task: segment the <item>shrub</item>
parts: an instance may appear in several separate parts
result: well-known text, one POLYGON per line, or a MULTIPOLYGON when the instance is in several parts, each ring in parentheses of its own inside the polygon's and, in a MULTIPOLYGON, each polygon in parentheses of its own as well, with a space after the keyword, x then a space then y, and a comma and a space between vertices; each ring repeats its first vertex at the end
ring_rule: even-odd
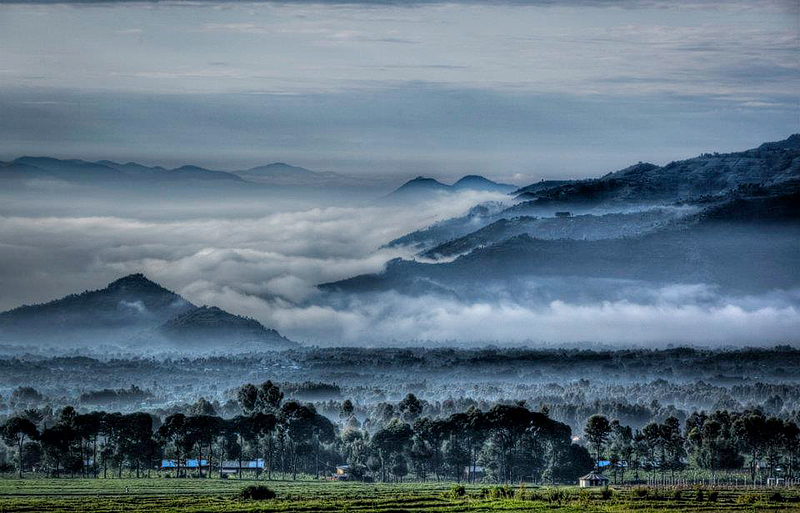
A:
POLYGON ((455 499, 463 497, 466 495, 466 488, 462 485, 453 485, 446 495, 451 499, 455 499))
POLYGON ((760 495, 753 493, 745 493, 740 495, 736 497, 736 502, 740 504, 752 504, 758 502, 760 499, 760 495))
POLYGON ((672 495, 672 499, 678 501, 682 499, 682 493, 680 489, 677 489, 673 491, 672 495))
POLYGON ((265 486, 259 485, 251 485, 242 489, 239 494, 240 498, 247 500, 268 500, 276 498, 276 493, 272 490, 265 486))
POLYGON ((607 487, 601 491, 601 499, 606 500, 608 500, 612 498, 613 494, 613 490, 612 490, 607 487))
POLYGON ((695 500, 698 502, 700 502, 704 500, 705 498, 703 489, 698 489, 695 496, 695 500))
POLYGON ((647 497, 649 493, 649 489, 645 487, 639 487, 634 489, 634 493, 636 497, 642 498, 646 498, 647 497))
POLYGON ((711 491, 708 495, 708 501, 712 502, 716 502, 718 500, 719 496, 719 492, 715 491, 711 491))
POLYGON ((555 503, 560 504, 567 499, 567 494, 562 490, 558 489, 554 489, 549 491, 547 495, 547 500, 551 503, 555 503))
POLYGON ((514 497, 514 490, 508 485, 503 486, 491 486, 488 490, 488 498, 493 499, 505 499, 514 497))
POLYGON ((769 496, 769 501, 774 502, 781 502, 783 501, 783 497, 778 491, 771 493, 769 496))

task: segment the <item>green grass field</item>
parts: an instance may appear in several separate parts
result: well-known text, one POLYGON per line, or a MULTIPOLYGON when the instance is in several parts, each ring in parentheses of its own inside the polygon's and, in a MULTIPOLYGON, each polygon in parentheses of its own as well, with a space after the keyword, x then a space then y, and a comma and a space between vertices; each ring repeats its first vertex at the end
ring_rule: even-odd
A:
POLYGON ((428 483, 378 484, 314 481, 259 481, 277 492, 277 499, 265 501, 242 500, 238 498, 238 492, 253 481, 210 479, 169 479, 161 478, 139 479, 48 479, 31 477, 23 479, 0 478, 0 512, 148 512, 152 511, 203 512, 243 511, 362 512, 551 511, 651 512, 658 511, 749 511, 800 511, 800 490, 782 490, 780 499, 770 497, 771 491, 750 492, 719 489, 715 502, 708 500, 709 490, 704 490, 704 500, 698 502, 695 490, 683 490, 680 498, 673 497, 673 490, 649 490, 643 498, 634 489, 613 489, 612 498, 602 499, 599 490, 583 491, 576 488, 513 488, 515 498, 484 498, 488 486, 480 485, 467 486, 465 497, 452 497, 449 492, 453 485, 428 483))

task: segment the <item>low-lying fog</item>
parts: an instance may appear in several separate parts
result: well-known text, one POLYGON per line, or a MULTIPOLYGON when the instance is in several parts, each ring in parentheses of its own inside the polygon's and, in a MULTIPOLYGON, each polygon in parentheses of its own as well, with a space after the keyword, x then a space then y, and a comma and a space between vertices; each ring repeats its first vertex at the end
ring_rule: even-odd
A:
POLYGON ((790 341, 800 330, 800 290, 780 290, 756 296, 729 296, 704 283, 652 286, 634 282, 608 281, 609 299, 535 299, 533 294, 518 294, 519 290, 559 286, 545 281, 514 284, 514 294, 501 285, 485 299, 471 301, 428 295, 410 296, 389 292, 327 300, 315 285, 382 270, 389 259, 412 256, 411 249, 382 247, 389 241, 440 220, 464 214, 471 207, 484 200, 509 201, 500 194, 467 192, 410 206, 379 201, 381 193, 353 195, 303 191, 238 194, 210 189, 188 198, 167 190, 157 195, 89 192, 49 185, 26 195, 10 192, 0 193, 0 310, 49 300, 82 290, 101 288, 118 277, 138 271, 194 303, 212 305, 256 319, 294 340, 321 345, 404 343, 429 340, 444 343, 594 342, 648 344, 685 343, 708 344, 726 343, 769 344, 790 341))

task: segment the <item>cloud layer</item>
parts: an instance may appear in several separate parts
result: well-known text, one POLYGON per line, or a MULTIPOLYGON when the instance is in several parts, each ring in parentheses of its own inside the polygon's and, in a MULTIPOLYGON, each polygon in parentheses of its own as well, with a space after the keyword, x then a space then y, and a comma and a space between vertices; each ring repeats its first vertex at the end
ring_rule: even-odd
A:
MULTIPOLYGON (((608 285, 618 291, 607 301, 530 300, 537 295, 518 293, 527 284, 516 284, 514 294, 498 289, 495 301, 463 301, 437 296, 410 297, 391 292, 367 296, 323 297, 314 285, 381 270, 388 259, 410 254, 403 249, 379 249, 389 240, 440 219, 460 215, 476 201, 497 197, 466 194, 453 201, 435 201, 416 207, 313 207, 258 216, 201 216, 202 206, 194 204, 195 214, 183 220, 108 216, 0 216, 0 288, 5 291, 0 309, 41 301, 89 288, 98 288, 126 273, 141 272, 199 304, 215 305, 238 314, 250 316, 296 340, 323 345, 358 344, 401 344, 430 341, 438 343, 576 343, 585 341, 614 344, 768 344, 793 342, 800 329, 800 291, 778 291, 758 297, 725 297, 703 284, 659 286, 628 282, 608 285)), ((558 288, 558 280, 549 280, 545 286, 558 288)), ((160 208, 144 201, 143 210, 160 208)))

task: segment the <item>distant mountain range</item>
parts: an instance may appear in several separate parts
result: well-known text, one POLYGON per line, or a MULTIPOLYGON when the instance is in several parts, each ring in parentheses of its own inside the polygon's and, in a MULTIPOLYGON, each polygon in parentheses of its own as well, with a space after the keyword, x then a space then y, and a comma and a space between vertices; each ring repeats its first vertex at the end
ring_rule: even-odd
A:
POLYGON ((299 345, 252 319, 237 316, 215 307, 197 307, 177 294, 149 280, 143 274, 134 274, 118 279, 102 289, 74 294, 42 304, 23 306, 0 313, 0 340, 7 342, 39 342, 47 344, 88 347, 101 344, 169 349, 214 350, 267 350, 291 348, 299 345))
MULTIPOLYGON (((587 297, 610 299, 620 288, 608 282, 704 283, 728 292, 745 293, 800 287, 800 135, 793 135, 786 140, 764 144, 755 149, 727 154, 708 154, 663 166, 641 163, 597 179, 541 182, 514 191, 519 202, 507 208, 499 204, 480 204, 462 217, 446 220, 394 240, 388 246, 410 246, 419 252, 417 260, 393 260, 382 273, 358 276, 319 287, 331 293, 358 294, 393 290, 406 294, 442 294, 465 298, 495 298, 497 290, 512 291, 517 301, 529 293, 542 300, 587 297), (520 284, 538 282, 533 289, 520 284)), ((417 185, 439 189, 443 186, 424 181, 417 185)))
POLYGON ((74 159, 64 160, 47 157, 32 157, 24 156, 9 162, 0 162, 0 182, 23 183, 33 180, 43 181, 57 181, 76 184, 106 186, 118 184, 160 184, 174 182, 211 182, 235 184, 256 183, 277 186, 323 187, 330 186, 363 186, 372 184, 370 178, 357 178, 330 172, 318 172, 282 163, 275 163, 245 170, 229 171, 210 170, 198 166, 186 165, 172 169, 156 166, 151 167, 132 162, 122 164, 107 160, 92 162, 74 159))
POLYGON ((426 200, 437 195, 446 194, 463 191, 472 191, 495 192, 506 194, 514 191, 518 188, 513 185, 498 183, 477 175, 466 175, 451 185, 444 184, 434 179, 420 176, 405 183, 388 195, 386 199, 394 201, 405 201, 426 200))
MULTIPOLYGON (((187 184, 225 184, 234 187, 247 187, 253 184, 283 187, 331 187, 357 189, 384 188, 389 184, 388 179, 372 176, 350 176, 333 172, 319 172, 281 162, 272 163, 243 170, 223 171, 188 165, 170 169, 159 166, 147 166, 133 162, 123 164, 108 160, 92 162, 78 159, 60 159, 48 157, 24 156, 8 162, 0 161, 0 184, 13 185, 22 185, 39 182, 59 182, 78 185, 108 187, 120 185, 128 186, 135 185, 144 186, 182 183, 187 184)), ((466 190, 489 191, 508 193, 515 191, 517 187, 512 185, 497 183, 477 175, 467 175, 452 185, 445 185, 433 179, 419 177, 404 184, 387 197, 404 199, 425 198, 433 191, 454 192, 466 190)))
POLYGON ((369 177, 352 177, 332 172, 319 172, 279 162, 242 171, 232 171, 231 173, 247 181, 252 182, 273 185, 296 186, 345 186, 358 187, 373 182, 369 177))

